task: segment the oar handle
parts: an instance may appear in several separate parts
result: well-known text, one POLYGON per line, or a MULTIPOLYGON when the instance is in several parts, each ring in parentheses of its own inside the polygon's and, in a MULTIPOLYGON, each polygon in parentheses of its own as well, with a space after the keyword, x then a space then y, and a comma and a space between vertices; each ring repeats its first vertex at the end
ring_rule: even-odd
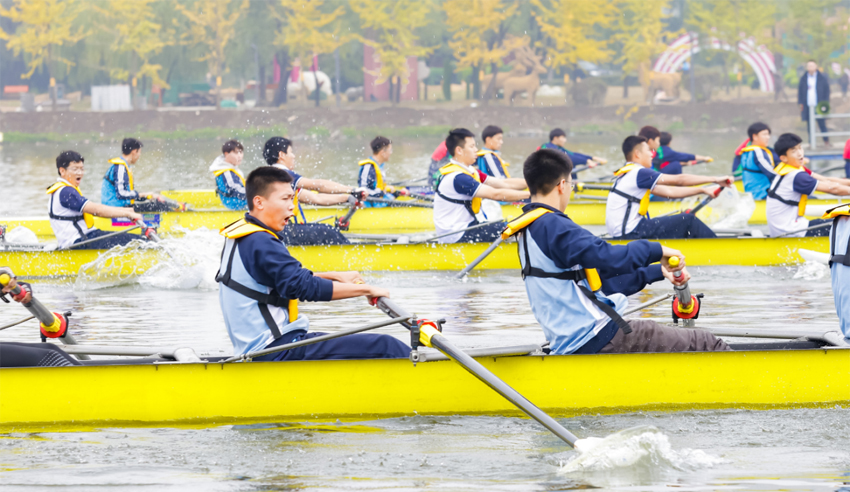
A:
MULTIPOLYGON (((697 317, 699 312, 699 302, 698 298, 692 295, 687 282, 681 285, 674 285, 674 291, 676 295, 673 301, 673 305, 674 321, 676 318, 685 319, 689 319, 697 317)), ((673 267, 677 267, 680 261, 678 256, 673 256, 668 259, 668 263, 673 267)), ((677 280, 682 277, 682 271, 676 271, 672 273, 677 280)))
POLYGON ((612 186, 600 185, 584 183, 585 182, 576 183, 576 191, 579 192, 586 190, 599 190, 610 191, 612 188, 612 186))
POLYGON ((136 224, 142 228, 142 234, 157 243, 161 241, 161 240, 153 228, 149 227, 145 222, 141 220, 136 220, 136 224))

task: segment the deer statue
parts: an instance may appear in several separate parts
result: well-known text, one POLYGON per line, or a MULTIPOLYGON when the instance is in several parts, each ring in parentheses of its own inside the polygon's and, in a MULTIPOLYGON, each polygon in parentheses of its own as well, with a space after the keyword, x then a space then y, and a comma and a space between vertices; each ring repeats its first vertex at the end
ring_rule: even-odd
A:
POLYGON ((503 84, 504 98, 508 100, 512 107, 515 95, 525 92, 531 97, 532 103, 532 107, 535 103, 536 97, 536 93, 540 86, 540 75, 548 71, 542 64, 531 48, 525 47, 517 54, 517 60, 522 64, 529 63, 531 72, 526 75, 508 78, 503 84))
POLYGON ((639 80, 643 88, 645 98, 647 103, 651 105, 654 101, 656 93, 661 90, 670 98, 675 99, 679 99, 679 88, 681 81, 682 73, 664 73, 651 71, 648 62, 642 62, 639 67, 639 80))

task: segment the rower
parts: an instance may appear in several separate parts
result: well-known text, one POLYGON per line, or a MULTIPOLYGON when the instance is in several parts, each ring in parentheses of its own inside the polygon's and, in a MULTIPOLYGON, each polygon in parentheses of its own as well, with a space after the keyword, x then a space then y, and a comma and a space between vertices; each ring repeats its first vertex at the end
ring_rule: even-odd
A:
POLYGON ((239 169, 244 155, 244 146, 236 140, 229 140, 222 145, 222 155, 217 156, 208 169, 213 173, 216 184, 216 193, 224 206, 230 210, 243 210, 248 209, 245 194, 245 182, 243 172, 239 169))
MULTIPOLYGON (((358 186, 366 190, 368 196, 388 200, 394 200, 397 194, 406 196, 407 190, 403 188, 399 189, 385 183, 383 173, 386 164, 393 152, 392 143, 387 137, 377 136, 370 143, 372 153, 371 157, 359 161, 358 186)), ((365 202, 365 207, 385 207, 389 204, 365 202)))
POLYGON ((435 229, 438 235, 460 231, 437 239, 443 243, 470 242, 491 242, 497 238, 505 225, 502 221, 466 231, 461 230, 476 225, 488 219, 481 210, 482 199, 512 202, 529 198, 524 179, 518 178, 509 178, 501 179, 490 176, 472 167, 478 158, 474 134, 465 128, 457 128, 450 131, 445 142, 451 161, 440 169, 441 176, 435 191, 434 212, 435 229))
POLYGON ((827 211, 822 218, 833 221, 830 238, 830 258, 829 263, 831 271, 832 286, 834 295, 834 300, 839 320, 840 327, 846 340, 850 341, 850 204, 844 204, 827 211))
POLYGON ((431 160, 429 164, 428 175, 427 174, 428 183, 432 190, 435 190, 441 176, 439 169, 445 165, 448 164, 451 158, 446 149, 445 141, 443 139, 431 155, 431 160))
MULTIPOLYGON (((549 142, 542 145, 537 149, 547 149, 556 150, 565 153, 570 159, 573 164, 573 170, 576 166, 585 165, 589 168, 593 168, 599 165, 607 164, 608 160, 601 157, 592 156, 570 151, 565 148, 567 141, 567 137, 565 131, 560 128, 556 128, 550 131, 549 138, 549 142)), ((573 181, 577 179, 577 174, 573 171, 572 176, 573 181)))
MULTIPOLYGON (((365 284, 358 272, 338 272, 312 273, 291 256, 277 231, 290 227, 289 220, 295 213, 294 201, 295 193, 290 174, 276 167, 255 168, 246 178, 246 192, 249 210, 245 217, 221 229, 226 239, 216 280, 221 283, 219 297, 226 327, 234 348, 234 355, 242 355, 263 349, 319 336, 323 333, 309 333, 309 319, 298 313, 298 300, 320 302, 364 296, 368 299, 390 296, 385 289, 365 284)), ((328 359, 407 358, 410 348, 389 335, 355 334, 261 357, 254 360, 305 360, 328 359)))
POLYGON ((817 219, 810 221, 804 217, 808 196, 817 190, 835 195, 845 196, 850 195, 850 180, 843 178, 830 178, 811 171, 804 167, 805 158, 801 139, 797 134, 787 133, 779 136, 776 142, 775 148, 781 162, 775 168, 776 175, 767 193, 766 214, 771 236, 809 237, 816 236, 829 236, 830 227, 806 230, 817 225, 831 223, 826 219, 817 219))
POLYGON ((639 292, 648 284, 667 278, 673 285, 682 285, 690 279, 684 267, 684 257, 680 252, 657 243, 641 240, 622 245, 612 245, 574 223, 566 214, 572 188, 571 172, 573 167, 567 156, 560 152, 544 149, 532 153, 524 163, 523 171, 531 193, 531 203, 523 207, 524 214, 508 223, 502 237, 518 234, 518 252, 527 294, 535 317, 543 329, 553 354, 572 354, 701 351, 730 350, 725 343, 707 331, 669 327, 650 320, 625 321, 621 316, 629 304, 626 296, 639 292), (674 268, 669 260, 675 256, 681 263, 674 268), (675 272, 681 272, 679 279, 673 276, 675 272))
POLYGON ((141 221, 144 217, 130 208, 120 208, 96 203, 83 197, 79 187, 84 175, 84 158, 76 151, 64 151, 55 159, 60 179, 47 189, 50 223, 60 248, 68 248, 79 242, 93 240, 80 247, 84 249, 108 249, 118 245, 124 245, 136 239, 142 239, 146 237, 127 233, 114 234, 94 227, 94 216, 113 218, 129 218, 133 221, 141 221), (112 236, 102 239, 95 239, 107 235, 112 236))
POLYGON ((142 193, 135 191, 133 173, 130 167, 135 165, 139 161, 143 145, 140 140, 133 138, 125 138, 122 142, 122 156, 108 160, 110 165, 103 179, 101 195, 101 202, 105 205, 116 207, 131 207, 138 212, 153 212, 170 211, 174 208, 165 202, 165 198, 157 193, 142 193))
POLYGON ((292 216, 293 224, 282 231, 284 241, 288 246, 305 245, 323 245, 346 244, 350 243, 338 230, 328 225, 315 223, 308 224, 300 203, 319 205, 332 205, 349 204, 353 206, 355 200, 351 194, 362 190, 334 182, 329 180, 305 178, 293 171, 295 164, 295 155, 292 143, 289 139, 282 137, 273 137, 264 144, 263 157, 270 166, 284 170, 291 178, 291 185, 295 193, 293 200, 298 214, 292 216), (315 191, 318 193, 304 192, 305 189, 315 191))
POLYGON ((703 162, 710 162, 714 160, 711 157, 699 155, 678 152, 673 150, 670 146, 672 139, 672 135, 667 132, 660 132, 659 142, 660 144, 657 150, 656 156, 653 160, 653 169, 664 174, 682 174, 682 164, 691 166, 703 162))
POLYGON ((503 159, 501 155, 501 149, 503 145, 503 132, 500 127, 492 125, 487 125, 482 132, 483 148, 477 153, 478 157, 476 163, 476 167, 482 172, 490 176, 501 179, 510 178, 510 174, 507 168, 510 164, 503 159))
MULTIPOLYGON (((51 367, 81 365, 79 361, 72 357, 59 347, 50 343, 22 343, 0 342, 0 367, 51 367)), ((6 295, 10 295, 13 300, 26 306, 32 302, 32 288, 30 284, 18 281, 12 270, 7 267, 0 267, 0 298, 7 303, 6 295), (13 292, 20 286, 20 290, 16 296, 13 292)))
POLYGON ((606 226, 611 237, 627 239, 654 239, 715 238, 714 232, 693 214, 687 213, 650 219, 648 212, 650 194, 678 199, 701 194, 713 196, 715 191, 696 186, 708 183, 718 184, 725 187, 731 185, 733 179, 728 176, 716 177, 685 174, 675 175, 661 174, 651 169, 652 159, 652 152, 645 138, 640 136, 629 136, 623 141, 622 149, 627 162, 624 167, 615 172, 615 180, 607 199, 606 212, 606 226))
POLYGON ((776 174, 774 169, 779 159, 774 150, 769 147, 771 132, 770 128, 764 123, 756 122, 747 129, 750 144, 740 149, 740 168, 745 192, 752 194, 754 200, 764 200, 767 196, 767 192, 776 174))

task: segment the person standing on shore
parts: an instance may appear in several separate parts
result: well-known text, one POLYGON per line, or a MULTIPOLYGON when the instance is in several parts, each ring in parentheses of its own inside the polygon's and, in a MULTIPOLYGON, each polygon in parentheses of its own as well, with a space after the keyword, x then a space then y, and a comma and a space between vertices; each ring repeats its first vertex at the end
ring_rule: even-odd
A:
MULTIPOLYGON (((812 123, 809 117, 809 107, 817 107, 822 103, 829 103, 830 95, 830 91, 829 82, 825 74, 820 71, 817 64, 814 60, 809 60, 806 65, 806 72, 800 79, 798 87, 798 104, 801 111, 801 116, 802 120, 807 122, 807 128, 810 133, 812 123)), ((816 118, 820 131, 823 133, 827 132, 826 121, 823 119, 816 118)), ((825 146, 830 147, 829 137, 825 136, 823 138, 825 146)))

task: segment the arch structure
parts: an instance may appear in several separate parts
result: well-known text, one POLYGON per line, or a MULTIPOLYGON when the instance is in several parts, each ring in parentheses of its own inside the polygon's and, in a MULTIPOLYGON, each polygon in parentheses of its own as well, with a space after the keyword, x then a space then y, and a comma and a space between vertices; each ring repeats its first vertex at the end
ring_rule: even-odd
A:
MULTIPOLYGON (((772 52, 763 45, 756 46, 755 41, 751 38, 738 41, 736 49, 738 54, 754 71, 758 79, 761 92, 773 92, 775 88, 774 75, 776 68, 772 52)), ((683 63, 690 58, 692 53, 697 53, 703 49, 696 33, 685 33, 668 45, 667 49, 660 56, 653 65, 653 71, 664 73, 673 73, 679 70, 683 63)), ((733 46, 712 36, 709 40, 707 49, 733 51, 733 46)))

